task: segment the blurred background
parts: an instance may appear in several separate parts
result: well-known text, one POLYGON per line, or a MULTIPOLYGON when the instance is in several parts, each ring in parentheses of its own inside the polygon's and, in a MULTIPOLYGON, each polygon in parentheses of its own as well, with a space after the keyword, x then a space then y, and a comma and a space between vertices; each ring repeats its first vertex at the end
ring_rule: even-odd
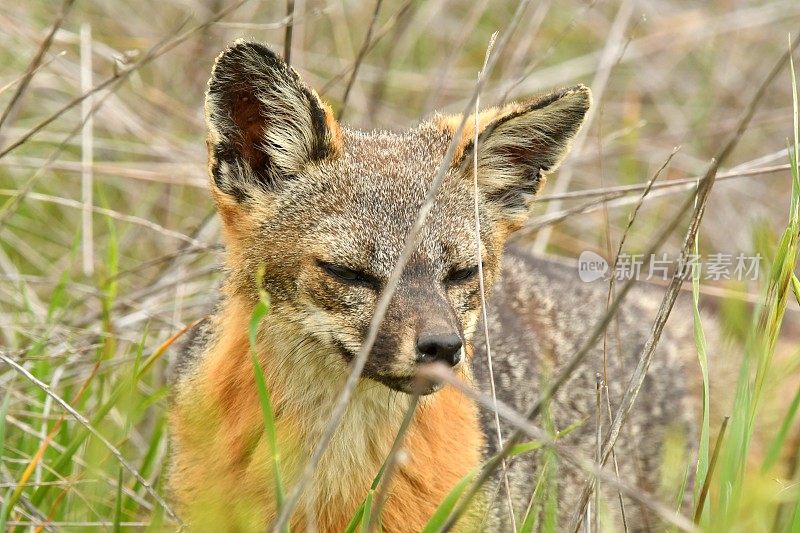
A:
MULTIPOLYGON (((231 41, 240 37, 263 41, 282 51, 291 25, 290 63, 353 128, 397 130, 412 127, 435 111, 462 112, 472 93, 492 32, 512 33, 479 99, 486 107, 578 82, 592 86, 596 105, 560 172, 552 176, 519 243, 536 251, 575 260, 586 249, 611 259, 642 188, 619 192, 621 186, 644 185, 679 147, 655 183, 683 185, 654 189, 645 201, 624 247, 630 253, 641 252, 691 191, 690 178, 701 176, 734 129, 752 95, 800 28, 800 4, 795 0, 761 1, 591 1, 571 0, 530 2, 520 15, 518 2, 494 0, 323 1, 119 0, 0 2, 0 349, 66 398, 114 444, 159 492, 168 452, 165 436, 166 366, 176 352, 168 339, 204 315, 213 301, 221 250, 219 228, 207 190, 203 92, 214 58, 231 41)), ((42 523, 46 517, 66 527, 106 527, 115 516, 130 526, 160 528, 165 511, 127 471, 118 481, 118 461, 76 423, 42 392, 0 363, 0 399, 7 398, 0 496, 15 505, 9 524, 42 523)), ((700 252, 771 256, 786 222, 791 185, 786 148, 792 136, 792 83, 786 68, 768 90, 736 150, 724 162, 700 231, 700 252)), ((702 304, 718 315, 730 336, 743 336, 759 292, 758 281, 702 280, 702 304)), ((772 383, 777 391, 797 388, 799 317, 797 302, 790 302, 772 383)), ((683 236, 683 226, 662 250, 675 255, 683 236)))

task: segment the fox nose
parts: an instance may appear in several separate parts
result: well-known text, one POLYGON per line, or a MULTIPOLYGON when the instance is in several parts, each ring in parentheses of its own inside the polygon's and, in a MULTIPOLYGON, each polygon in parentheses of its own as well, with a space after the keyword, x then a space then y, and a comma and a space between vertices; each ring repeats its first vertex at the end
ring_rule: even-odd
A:
POLYGON ((452 366, 456 366, 461 361, 461 353, 462 343, 460 335, 434 334, 418 336, 417 343, 417 362, 424 363, 429 363, 440 361, 452 366))

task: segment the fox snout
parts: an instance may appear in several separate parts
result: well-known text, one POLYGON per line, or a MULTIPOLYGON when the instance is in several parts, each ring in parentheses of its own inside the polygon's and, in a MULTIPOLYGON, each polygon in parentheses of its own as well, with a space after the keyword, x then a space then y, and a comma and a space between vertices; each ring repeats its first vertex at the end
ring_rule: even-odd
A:
MULTIPOLYGON (((418 391, 420 366, 438 363, 461 372, 465 358, 464 347, 466 343, 464 335, 465 317, 452 305, 444 291, 423 291, 419 290, 421 280, 415 279, 402 284, 391 303, 365 367, 364 375, 399 391, 409 393, 418 391)), ((428 394, 440 390, 441 384, 430 384, 422 394, 428 394)))
MULTIPOLYGON (((415 339, 414 362, 418 364, 442 363, 450 367, 455 367, 461 362, 463 342, 462 331, 463 325, 459 325, 459 317, 445 293, 424 290, 424 281, 418 281, 419 287, 413 294, 413 300, 408 307, 417 311, 417 317, 414 321, 415 339)), ((435 280, 429 280, 428 285, 435 285, 435 280)))
POLYGON ((426 333, 418 336, 416 344, 416 363, 431 363, 440 362, 452 367, 458 365, 462 359, 461 355, 463 343, 459 334, 430 334, 426 333))

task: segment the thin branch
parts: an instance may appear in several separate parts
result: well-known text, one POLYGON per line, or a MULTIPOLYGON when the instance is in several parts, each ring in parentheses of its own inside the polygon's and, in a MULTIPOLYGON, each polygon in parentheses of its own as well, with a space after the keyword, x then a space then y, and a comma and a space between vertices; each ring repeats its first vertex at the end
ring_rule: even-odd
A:
MULTIPOLYGON (((275 531, 281 531, 287 524, 305 488, 312 479, 316 467, 332 438, 346 409, 352 394, 359 380, 368 356, 377 338, 379 328, 383 320, 392 297, 399 283, 403 270, 417 247, 420 236, 428 215, 433 208, 436 196, 451 165, 463 131, 478 94, 483 86, 485 79, 478 82, 468 103, 465 108, 459 125, 450 142, 424 201, 419 210, 417 217, 408 234, 397 262, 377 300, 369 329, 360 350, 352 362, 350 373, 334 408, 329 422, 295 486, 288 495, 280 514, 274 526, 275 531)), ((497 47, 498 51, 490 60, 485 70, 488 76, 508 42, 530 0, 520 0, 508 30, 497 47)))
POLYGON ((586 17, 591 10, 596 6, 598 0, 591 0, 588 4, 583 7, 567 24, 555 38, 547 49, 543 52, 537 55, 536 59, 531 63, 529 63, 525 72, 522 76, 510 84, 506 88, 500 100, 502 102, 506 102, 514 89, 529 78, 539 67, 548 58, 557 50, 561 44, 578 26, 578 22, 586 17))
POLYGON ((0 130, 7 118, 20 102, 26 91, 34 74, 37 70, 44 56, 49 49, 56 33, 63 23, 66 17, 74 4, 74 0, 64 0, 62 5, 61 12, 52 26, 50 31, 41 45, 37 53, 31 61, 20 84, 0 117, 0 130))
POLYGON ((378 78, 373 83, 367 103, 367 107, 365 115, 368 120, 368 126, 373 127, 380 122, 380 116, 381 106, 386 103, 384 99, 388 81, 392 73, 391 66, 398 51, 398 44, 409 28, 415 27, 412 23, 416 14, 418 5, 412 2, 406 2, 396 16, 396 22, 393 26, 392 37, 386 46, 386 51, 380 58, 382 64, 378 69, 378 78))
MULTIPOLYGON (((568 447, 561 444, 549 434, 511 407, 499 400, 495 403, 492 398, 477 391, 471 386, 463 384, 450 369, 438 363, 420 368, 420 375, 429 379, 445 383, 456 388, 483 408, 496 413, 518 429, 516 431, 535 440, 555 452, 571 467, 591 476, 599 479, 655 512, 665 522, 690 532, 698 531, 693 522, 670 507, 661 503, 640 487, 624 483, 604 471, 601 466, 593 461, 575 455, 568 447)), ((490 462, 500 463, 502 451, 490 458, 490 462)), ((448 531, 452 529, 452 524, 447 522, 440 531, 448 531)))
MULTIPOLYGON (((632 276, 621 287, 618 296, 597 323, 579 349, 573 356, 562 368, 553 381, 544 389, 539 397, 526 414, 527 420, 533 420, 538 416, 543 408, 583 362, 607 328, 619 310, 626 297, 634 285, 635 280, 632 276)), ((452 526, 455 522, 466 510, 472 499, 500 465, 499 459, 488 462, 472 485, 470 489, 456 507, 446 525, 452 526)), ((674 216, 656 237, 646 251, 644 255, 649 256, 656 252, 678 226, 685 213, 692 207, 694 200, 692 196, 685 201, 674 216)), ((506 457, 512 450, 513 446, 519 442, 523 435, 519 430, 510 436, 498 457, 506 457)))
MULTIPOLYGON (((763 81, 745 109, 736 129, 713 160, 698 186, 696 195, 688 199, 696 203, 692 217, 682 246, 679 264, 685 264, 693 248, 698 229, 703 217, 710 192, 715 182, 716 173, 722 162, 727 158, 737 145, 747 128, 768 87, 792 56, 793 51, 800 45, 800 35, 792 43, 788 51, 784 53, 763 81)), ((637 366, 633 374, 606 440, 603 451, 603 464, 607 461, 611 449, 614 445, 640 391, 655 350, 684 280, 683 272, 674 276, 665 293, 649 338, 644 347, 637 366)), ((578 510, 583 509, 591 492, 594 481, 589 479, 581 494, 578 510)), ((577 511, 573 516, 569 531, 576 531, 580 522, 580 515, 577 511)))
POLYGON ((436 74, 436 81, 430 83, 427 97, 422 109, 427 113, 433 112, 434 106, 438 104, 438 99, 445 91, 445 83, 449 78, 451 69, 457 62, 459 57, 462 55, 468 41, 474 34, 479 22, 483 16, 489 2, 489 0, 480 0, 472 3, 471 9, 464 19, 458 23, 463 30, 454 35, 452 40, 449 44, 452 48, 445 59, 434 71, 436 74))
MULTIPOLYGON (((91 276, 94 270, 93 221, 92 213, 93 199, 93 170, 92 166, 94 145, 93 130, 92 98, 90 95, 81 104, 81 112, 83 125, 81 133, 81 164, 82 168, 81 179, 81 195, 83 204, 82 215, 82 263, 84 275, 91 276)), ((80 29, 80 73, 81 91, 86 92, 91 88, 93 75, 92 64, 92 41, 91 24, 83 23, 80 29)))
MULTIPOLYGON (((248 0, 241 0, 203 23, 164 45, 163 39, 151 48, 142 59, 129 67, 115 74, 89 91, 76 98, 31 129, 19 139, 0 153, 0 159, 24 143, 71 108, 79 104, 95 93, 109 86, 109 92, 98 102, 92 108, 87 117, 93 116, 106 100, 121 83, 136 70, 171 50, 186 40, 194 33, 205 28, 239 7, 248 0)), ((18 193, 6 201, 0 208, 0 227, 2 227, 44 172, 59 156, 74 137, 83 127, 87 118, 85 116, 80 122, 64 139, 43 164, 25 183, 18 193)))
POLYGON ((559 223, 575 215, 593 212, 606 206, 611 208, 610 202, 624 197, 625 193, 619 192, 614 193, 610 193, 606 196, 598 199, 593 199, 582 203, 576 206, 530 220, 524 223, 523 227, 510 238, 513 240, 517 240, 529 238, 539 230, 559 223))
POLYGON ((302 24, 306 24, 310 21, 325 15, 331 8, 331 4, 325 4, 318 8, 308 10, 303 17, 293 16, 284 18, 278 21, 269 23, 237 22, 230 21, 226 22, 219 21, 214 23, 215 26, 223 28, 252 31, 264 31, 285 28, 289 25, 297 27, 302 24))
POLYGON ((425 380, 418 380, 417 389, 412 395, 410 403, 396 436, 391 449, 384 464, 384 468, 379 487, 375 496, 373 509, 370 515, 370 519, 367 530, 368 532, 375 531, 381 517, 382 510, 389 495, 389 489, 391 480, 395 473, 398 460, 406 434, 416 412, 420 397, 419 390, 423 388, 419 382, 425 380))
MULTIPOLYGON (((610 192, 601 197, 555 213, 528 221, 523 228, 514 234, 510 239, 515 240, 525 240, 541 228, 559 223, 575 215, 590 213, 602 208, 616 208, 638 203, 638 198, 625 197, 626 192, 622 191, 622 187, 607 188, 610 192)), ((676 186, 672 186, 672 182, 663 182, 654 184, 650 190, 658 189, 647 196, 644 201, 651 201, 662 197, 680 193, 694 188, 699 178, 692 178, 685 180, 674 180, 676 186), (685 183, 692 180, 691 185, 685 183)), ((630 189, 630 193, 647 188, 646 183, 630 189)), ((769 168, 775 171, 789 169, 788 164, 769 168)), ((728 179, 746 176, 745 174, 730 175, 728 179)), ((762 174, 755 171, 746 175, 762 174)))
MULTIPOLYGON (((610 273, 615 272, 618 265, 620 256, 626 240, 640 209, 653 186, 655 182, 661 174, 667 167, 680 148, 676 146, 665 161, 648 181, 633 210, 630 214, 625 228, 620 239, 614 259, 613 264, 609 270, 610 273)), ((609 280, 608 297, 610 303, 614 288, 616 277, 611 275, 609 280)), ((604 360, 604 368, 606 367, 604 360)), ((605 376, 606 381, 608 376, 605 376)))
MULTIPOLYGON (((20 189, 0 206, 0 229, 15 212, 20 203, 30 194, 35 184, 44 174, 50 166, 63 152, 72 140, 83 127, 85 123, 86 117, 84 117, 77 126, 72 129, 44 162, 25 182, 20 189)), ((109 92, 98 102, 93 107, 88 116, 92 116, 105 102, 112 92, 109 92)), ((82 202, 79 208, 83 208, 82 202)))
MULTIPOLYGON (((66 53, 66 51, 61 51, 56 54, 46 61, 37 66, 35 70, 34 68, 33 74, 46 67, 54 61, 59 58, 63 57, 66 53)), ((9 82, 5 85, 0 88, 0 94, 1 94, 18 83, 26 79, 27 73, 25 73, 9 82)))
MULTIPOLYGON (((559 194, 547 194, 535 199, 534 202, 547 202, 555 200, 589 198, 608 195, 610 199, 618 198, 620 193, 625 194, 643 191, 649 187, 655 190, 669 188, 679 188, 683 190, 692 190, 703 176, 696 176, 687 178, 672 180, 655 184, 643 183, 602 188, 578 190, 559 194)), ((777 165, 738 171, 734 170, 717 174, 716 181, 726 181, 730 179, 755 176, 775 173, 792 169, 790 164, 777 165)))
POLYGON ((694 523, 699 524, 710 486, 710 484, 716 465, 730 417, 729 416, 725 416, 717 437, 714 449, 706 477, 705 478, 699 497, 697 507, 694 516, 694 523))
MULTIPOLYGON (((205 243, 179 232, 169 229, 149 220, 134 215, 130 215, 106 208, 97 207, 92 205, 90 208, 92 212, 141 226, 156 232, 162 235, 180 240, 198 249, 211 250, 216 246, 205 243)), ((33 200, 82 209, 84 208, 83 202, 71 199, 38 193, 29 192, 26 197, 33 200)), ((5 189, 0 189, 0 196, 5 195, 15 196, 20 194, 23 190, 5 189)))
MULTIPOLYGON (((624 533, 628 533, 629 529, 625 507, 625 506, 621 491, 617 491, 623 528, 624 533)), ((613 422, 613 417, 608 386, 605 382, 603 386, 606 400, 606 408, 609 424, 613 422)), ((615 478, 620 481, 619 467, 615 451, 612 447, 612 462, 614 466, 615 478)))
MULTIPOLYGON (((497 399, 492 360, 486 301, 485 283, 483 271, 481 231, 480 220, 478 174, 478 148, 480 128, 479 118, 480 112, 480 99, 478 94, 475 101, 474 115, 473 158, 473 184, 475 237, 482 321, 483 323, 487 363, 489 372, 491 395, 496 406, 497 399)), ((504 458, 502 465, 503 481, 506 494, 512 530, 517 531, 516 521, 508 475, 507 463, 504 458)), ((488 61, 498 33, 494 32, 490 37, 485 56, 483 66, 478 76, 479 83, 484 79, 486 65, 488 61)), ((499 416, 495 410, 495 423, 498 449, 503 447, 503 440, 499 416)))
MULTIPOLYGON (((407 0, 383 26, 375 35, 369 44, 367 53, 371 51, 383 37, 387 35, 392 28, 401 18, 411 6, 415 0, 407 0)), ((318 92, 321 96, 327 94, 330 89, 340 80, 354 69, 356 63, 352 63, 346 67, 327 81, 318 92)))
MULTIPOLYGON (((161 40, 148 50, 141 59, 127 67, 118 70, 112 75, 88 91, 75 98, 25 133, 16 141, 0 152, 0 159, 26 142, 58 118, 90 96, 118 82, 125 80, 138 70, 149 63, 180 45, 195 33, 213 24, 237 9, 248 0, 240 0, 227 8, 221 11, 209 19, 182 34, 170 41, 161 40)), ((182 23, 175 31, 179 30, 186 23, 182 23)))
POLYGON ((294 22, 295 0, 287 0, 287 6, 286 19, 287 21, 285 29, 284 44, 284 60, 288 66, 290 64, 292 45, 292 41, 294 22))
POLYGON ((376 0, 374 11, 365 37, 354 63, 351 75, 349 79, 342 99, 341 106, 337 115, 337 120, 341 120, 347 107, 348 99, 353 85, 357 76, 360 66, 371 47, 371 43, 375 25, 378 19, 383 0, 376 0))
MULTIPOLYGON (((631 0, 624 0, 618 10, 600 59, 598 67, 591 85, 596 103, 602 102, 611 72, 618 62, 617 58, 625 44, 625 31, 633 12, 635 2, 631 0)), ((589 131, 596 115, 595 107, 591 107, 588 112, 583 125, 573 141, 573 150, 577 153, 581 153, 589 131)), ((563 192, 568 189, 573 176, 574 165, 568 160, 562 167, 554 186, 555 192, 563 192)), ((537 234, 533 246, 534 253, 544 253, 552 233, 552 226, 548 226, 537 234)), ((560 208, 562 202, 556 201, 547 205, 546 214, 550 214, 560 208)))

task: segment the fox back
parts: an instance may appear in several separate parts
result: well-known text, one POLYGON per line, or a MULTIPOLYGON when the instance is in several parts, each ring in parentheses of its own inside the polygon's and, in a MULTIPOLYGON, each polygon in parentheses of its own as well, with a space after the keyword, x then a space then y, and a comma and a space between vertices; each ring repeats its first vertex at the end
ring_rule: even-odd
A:
MULTIPOLYGON (((247 325, 262 290, 269 294, 271 308, 260 324, 254 352, 263 369, 272 402, 285 485, 293 487, 318 441, 354 360, 364 344, 377 303, 451 142, 457 147, 413 252, 393 294, 353 398, 291 521, 294 530, 343 531, 365 496, 387 456, 410 402, 420 364, 445 363, 465 384, 487 393, 490 389, 485 337, 481 323, 481 274, 489 304, 488 321, 498 399, 521 411, 528 409, 547 380, 578 349, 605 306, 605 295, 560 265, 505 248, 509 235, 522 226, 547 173, 556 169, 589 109, 591 96, 587 87, 575 86, 529 100, 483 111, 458 132, 462 117, 438 115, 407 132, 360 132, 337 123, 329 107, 269 47, 239 40, 217 58, 206 95, 210 188, 224 226, 226 275, 217 307, 197 330, 177 366, 171 420, 173 454, 170 487, 186 521, 204 530, 213 525, 233 531, 261 531, 276 518, 275 482, 254 375, 247 325)), ((494 418, 455 388, 432 385, 425 389, 404 441, 403 459, 391 481, 381 520, 384 531, 420 531, 451 489, 499 447, 494 418)), ((680 351, 682 332, 662 343, 657 381, 646 381, 646 399, 637 405, 618 448, 620 475, 652 490, 659 486, 659 451, 671 426, 692 435, 691 406, 685 385, 688 360, 680 351)), ((591 458, 594 454, 596 403, 596 373, 604 363, 610 376, 609 399, 617 402, 649 330, 641 314, 655 308, 656 297, 642 288, 619 317, 620 335, 602 364, 603 349, 570 379, 545 410, 552 431, 580 423, 563 441, 591 458)), ((510 498, 519 519, 529 507, 533 487, 546 467, 554 477, 558 464, 530 453, 509 463, 510 498)), ((507 499, 496 478, 457 525, 464 530, 504 528, 510 520, 507 499)), ((561 466, 558 501, 561 518, 567 519, 585 478, 561 466)), ((628 514, 634 525, 648 522, 647 514, 632 508, 628 514)), ((609 496, 609 514, 617 510, 609 496)), ((512 427, 500 427, 506 438, 512 427)))

